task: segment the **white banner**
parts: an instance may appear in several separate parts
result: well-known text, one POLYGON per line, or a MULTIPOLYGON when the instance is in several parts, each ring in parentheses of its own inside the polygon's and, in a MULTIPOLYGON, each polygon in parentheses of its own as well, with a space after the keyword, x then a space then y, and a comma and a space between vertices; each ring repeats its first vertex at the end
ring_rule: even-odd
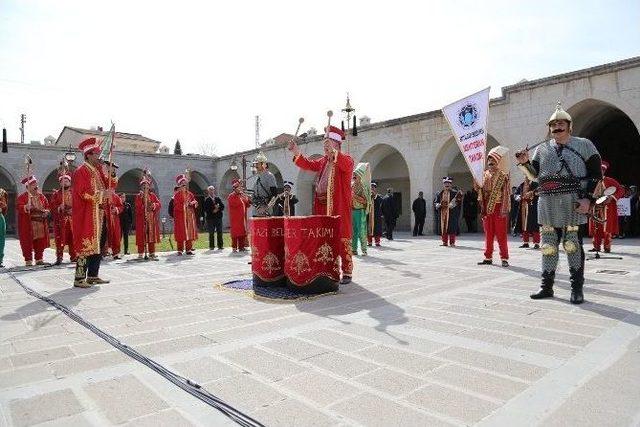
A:
POLYGON ((482 185, 486 153, 487 137, 488 139, 487 125, 489 105, 489 98, 490 86, 488 88, 446 106, 442 110, 456 139, 456 141, 471 172, 475 181, 478 185, 482 185))
POLYGON ((631 216, 630 198, 619 198, 617 201, 617 208, 618 216, 631 216))

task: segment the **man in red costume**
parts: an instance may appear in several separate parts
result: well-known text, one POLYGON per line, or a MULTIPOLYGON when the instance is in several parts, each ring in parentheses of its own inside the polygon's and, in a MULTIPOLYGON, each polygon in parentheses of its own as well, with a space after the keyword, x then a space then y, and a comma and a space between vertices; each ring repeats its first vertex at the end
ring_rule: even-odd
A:
POLYGON ((251 204, 250 198, 244 194, 242 186, 238 179, 232 180, 233 192, 228 197, 228 203, 230 222, 230 228, 232 243, 232 252, 242 251, 246 251, 247 239, 247 212, 248 208, 251 204))
POLYGON ((75 275, 74 286, 84 288, 97 284, 110 283, 98 277, 101 260, 101 249, 106 241, 106 223, 104 209, 105 205, 104 201, 113 194, 113 190, 107 189, 107 177, 104 171, 102 162, 99 158, 101 147, 94 137, 83 140, 79 145, 79 149, 83 152, 85 161, 73 174, 72 201, 72 221, 74 248, 77 252, 78 256, 75 275))
POLYGON ((484 173, 483 183, 480 189, 478 198, 480 203, 483 226, 485 234, 485 245, 484 260, 477 263, 480 265, 491 265, 495 238, 498 242, 502 267, 509 267, 508 258, 507 225, 509 220, 510 204, 510 180, 506 155, 509 149, 499 146, 494 148, 488 153, 487 160, 488 169, 484 173))
POLYGON ((26 191, 18 196, 16 202, 16 207, 18 219, 18 234, 23 255, 27 266, 32 266, 35 254, 35 265, 44 265, 43 257, 44 249, 49 246, 49 240, 48 223, 47 219, 49 212, 49 204, 46 198, 42 193, 38 191, 38 183, 36 177, 32 175, 24 178, 21 182, 26 186, 26 191))
MULTIPOLYGON (((120 259, 122 231, 121 232, 120 215, 124 209, 123 203, 120 197, 114 192, 107 200, 105 210, 107 229, 107 240, 106 247, 103 253, 108 253, 109 247, 114 260, 120 259)), ((117 186, 118 182, 114 172, 110 178, 108 188, 114 190, 117 186)))
POLYGON ((340 151, 342 141, 345 139, 345 134, 341 129, 331 126, 325 129, 324 151, 325 155, 321 158, 313 160, 304 157, 293 139, 288 148, 294 155, 293 161, 299 167, 304 170, 317 172, 313 211, 314 215, 329 215, 341 217, 341 238, 340 251, 342 274, 341 284, 351 283, 353 270, 351 242, 352 234, 351 207, 351 182, 354 166, 354 160, 348 155, 340 151))
POLYGON ((176 176, 176 182, 179 188, 173 197, 174 233, 178 248, 177 254, 181 256, 186 247, 186 255, 194 255, 192 249, 193 241, 198 239, 198 233, 196 221, 196 210, 198 203, 193 193, 187 189, 188 179, 184 174, 176 176))
POLYGON ((138 253, 138 258, 142 259, 147 252, 149 259, 154 260, 158 259, 155 253, 155 247, 156 243, 160 243, 160 233, 158 216, 161 208, 161 203, 156 194, 150 191, 151 182, 147 177, 143 177, 140 182, 141 190, 135 197, 136 242, 138 253))
POLYGON ((615 179, 604 175, 609 167, 609 162, 602 160, 601 167, 603 175, 603 180, 599 182, 594 191, 594 196, 596 199, 604 195, 604 190, 609 187, 614 187, 616 190, 614 194, 607 197, 607 199, 601 207, 595 207, 600 212, 596 212, 596 216, 604 219, 605 223, 595 222, 591 216, 589 219, 589 232, 593 239, 593 248, 588 252, 600 252, 602 243, 604 246, 604 252, 608 254, 611 250, 612 236, 619 234, 619 228, 617 208, 617 199, 624 196, 624 189, 615 179))
POLYGON ((74 249, 72 227, 72 213, 71 175, 64 174, 57 177, 61 187, 55 190, 51 197, 51 207, 54 224, 54 230, 56 249, 56 260, 55 265, 61 265, 63 258, 64 245, 68 245, 70 258, 70 261, 75 263, 77 260, 76 254, 74 249))

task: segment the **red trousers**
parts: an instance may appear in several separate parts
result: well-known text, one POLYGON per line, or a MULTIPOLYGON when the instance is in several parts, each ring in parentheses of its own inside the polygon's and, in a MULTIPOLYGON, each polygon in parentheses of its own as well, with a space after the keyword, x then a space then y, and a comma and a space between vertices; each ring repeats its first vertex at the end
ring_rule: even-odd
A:
POLYGON ((522 234, 522 238, 524 243, 528 243, 531 236, 532 239, 534 244, 539 244, 540 242, 540 232, 535 232, 523 231, 522 234))
POLYGON ((451 234, 443 233, 441 237, 443 245, 448 246, 449 244, 451 245, 455 245, 456 236, 455 234, 451 234))
POLYGON ((242 235, 240 236, 232 236, 231 241, 232 239, 232 249, 235 250, 243 250, 246 248, 247 242, 247 237, 246 235, 242 235))
POLYGON ((496 211, 498 211, 483 217, 483 225, 485 237, 485 251, 484 253, 485 259, 492 259, 494 247, 494 240, 498 241, 500 257, 503 260, 508 260, 509 256, 508 252, 507 231, 507 222, 509 219, 507 215, 500 215, 498 207, 496 207, 496 211))
MULTIPOLYGON (((149 254, 154 254, 155 252, 155 242, 148 242, 147 245, 149 254)), ((137 243, 137 246, 138 254, 144 254, 144 243, 137 243)))
POLYGON ((73 243, 72 225, 70 221, 65 221, 60 225, 60 229, 56 234, 55 238, 56 250, 56 255, 57 259, 62 260, 63 256, 64 246, 68 244, 70 258, 72 262, 76 260, 76 254, 73 243))
POLYGON ((367 238, 368 244, 372 244, 372 243, 375 239, 375 244, 378 245, 380 245, 380 240, 381 236, 376 236, 368 235, 367 238))
POLYGON ((604 231, 604 225, 598 223, 594 224, 593 237, 593 247, 599 251, 603 242, 604 246, 604 250, 611 250, 612 237, 611 233, 604 231))
MULTIPOLYGON (((183 241, 179 241, 178 240, 177 245, 178 252, 183 252, 185 249, 185 242, 183 241)), ((186 243, 186 251, 190 251, 192 250, 193 242, 192 240, 187 240, 186 243)))
POLYGON ((25 261, 34 261, 34 253, 35 255, 35 261, 42 261, 45 248, 49 246, 49 242, 44 238, 43 238, 30 241, 20 242, 23 255, 25 261))

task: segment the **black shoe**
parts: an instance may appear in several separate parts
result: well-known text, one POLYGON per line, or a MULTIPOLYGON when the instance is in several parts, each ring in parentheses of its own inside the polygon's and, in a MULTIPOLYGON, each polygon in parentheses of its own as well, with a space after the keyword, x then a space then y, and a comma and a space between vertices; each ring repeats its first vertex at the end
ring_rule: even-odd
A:
POLYGON ((186 251, 186 255, 194 255, 196 254, 192 251, 186 251))
POLYGON ((345 275, 340 282, 340 284, 347 284, 351 283, 352 279, 351 276, 347 276, 345 275))
POLYGON ((57 266, 60 265, 61 265, 62 261, 62 259, 57 259, 55 263, 53 264, 57 266))
POLYGON ((509 264, 507 260, 502 260, 501 262, 501 266, 504 267, 509 267, 509 264))
POLYGON ((535 244, 533 247, 533 249, 540 249, 540 245, 539 244, 535 244))
POLYGON ((554 292, 552 287, 542 287, 537 291, 539 292, 530 295, 530 298, 536 300, 538 299, 551 298, 554 296, 554 292))
POLYGON ((525 243, 521 245, 520 244, 519 248, 528 248, 530 247, 528 243, 525 243))
POLYGON ((588 252, 599 252, 599 249, 593 248, 591 249, 589 249, 588 252))
POLYGON ((582 288, 571 289, 570 302, 572 304, 581 304, 584 302, 584 298, 582 288))
POLYGON ((443 244, 440 244, 440 246, 447 246, 449 245, 445 243, 441 243, 443 244))
POLYGON ((610 253, 611 251, 610 247, 609 249, 604 249, 604 253, 610 253))
POLYGON ((482 261, 477 263, 477 265, 492 265, 492 260, 488 259, 486 259, 482 261))

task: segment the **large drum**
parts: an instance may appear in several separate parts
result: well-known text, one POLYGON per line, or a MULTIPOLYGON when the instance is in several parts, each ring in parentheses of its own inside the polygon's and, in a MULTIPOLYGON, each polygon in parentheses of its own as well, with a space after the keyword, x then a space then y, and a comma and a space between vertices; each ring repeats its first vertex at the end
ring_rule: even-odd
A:
POLYGON ((253 286, 283 286, 286 284, 284 267, 284 230, 283 217, 250 218, 250 227, 252 260, 253 286))
POLYGON ((338 290, 338 285, 340 278, 339 258, 340 238, 340 216, 308 216, 306 217, 284 217, 285 243, 285 272, 289 286, 305 293, 323 293, 338 290))

